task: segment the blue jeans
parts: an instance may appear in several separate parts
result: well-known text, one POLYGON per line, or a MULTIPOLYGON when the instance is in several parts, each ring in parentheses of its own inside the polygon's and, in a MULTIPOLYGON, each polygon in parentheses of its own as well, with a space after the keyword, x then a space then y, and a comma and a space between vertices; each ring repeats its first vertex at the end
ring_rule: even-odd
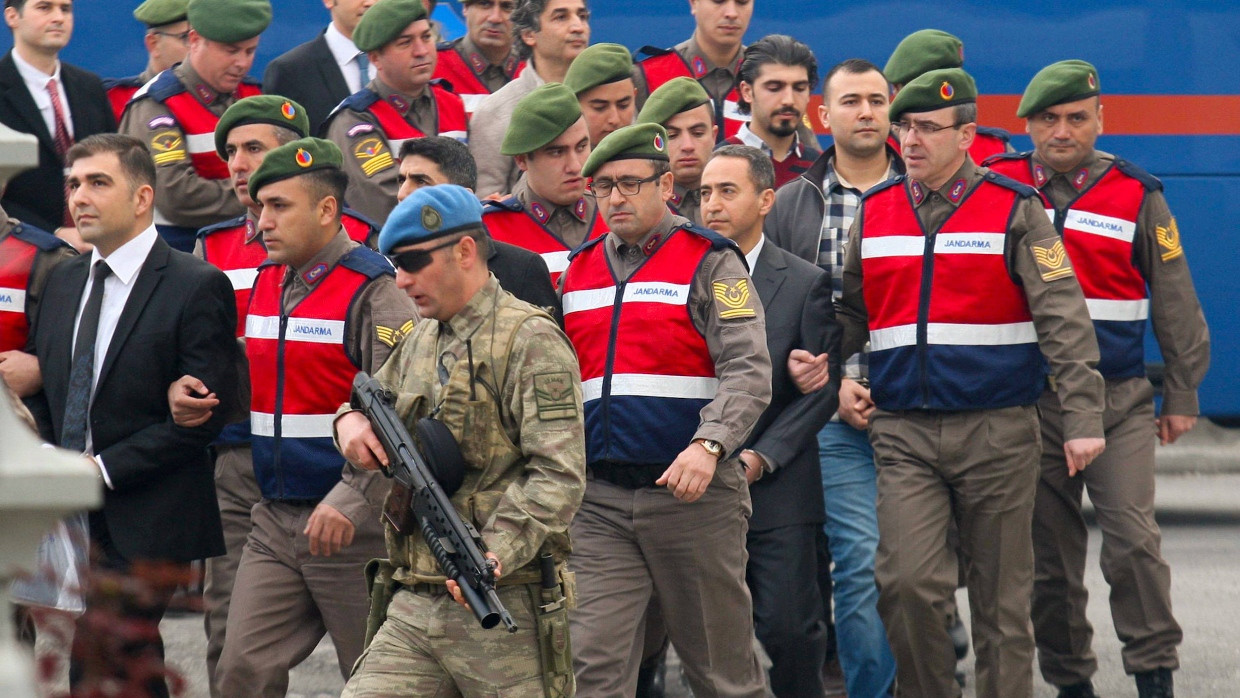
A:
POLYGON ((832 574, 837 650, 849 698, 876 698, 887 695, 895 676, 895 663, 877 607, 878 593, 875 578, 875 557, 878 540, 876 471, 873 453, 866 433, 841 422, 828 422, 818 434, 819 450, 826 510, 825 529, 834 566, 832 574))

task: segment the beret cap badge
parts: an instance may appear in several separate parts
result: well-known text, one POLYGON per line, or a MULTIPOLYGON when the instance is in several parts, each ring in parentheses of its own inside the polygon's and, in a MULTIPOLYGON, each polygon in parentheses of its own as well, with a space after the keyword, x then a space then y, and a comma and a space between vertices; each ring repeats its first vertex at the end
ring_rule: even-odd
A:
POLYGON ((424 228, 433 233, 438 231, 442 225, 442 217, 436 209, 429 205, 425 205, 422 209, 421 214, 421 221, 424 228))

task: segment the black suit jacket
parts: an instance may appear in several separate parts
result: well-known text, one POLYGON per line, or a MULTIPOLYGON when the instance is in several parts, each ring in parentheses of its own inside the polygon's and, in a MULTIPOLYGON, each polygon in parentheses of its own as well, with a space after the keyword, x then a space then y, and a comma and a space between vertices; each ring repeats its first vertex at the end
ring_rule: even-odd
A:
MULTIPOLYGON (((35 135, 39 142, 39 163, 37 167, 16 176, 7 186, 0 203, 9 216, 50 231, 62 226, 65 203, 64 194, 64 165, 56 153, 54 140, 19 72, 10 51, 0 58, 0 122, 17 131, 35 135)), ((116 131, 117 124, 99 76, 61 61, 61 77, 73 124, 74 140, 80 141, 91 135, 116 131)))
POLYGON ((816 435, 837 409, 840 378, 839 359, 841 328, 834 315, 830 274, 779 248, 767 239, 750 274, 765 310, 768 347, 772 361, 772 400, 756 424, 747 447, 771 459, 775 468, 751 487, 753 509, 749 530, 765 530, 797 524, 822 523, 825 519, 822 483, 816 435), (788 374, 787 359, 793 349, 804 349, 815 355, 828 351, 830 383, 811 395, 801 395, 788 374))
POLYGON ((548 267, 540 255, 520 247, 491 239, 491 251, 488 257, 488 269, 495 275, 502 288, 521 300, 549 310, 558 324, 562 325, 562 313, 560 297, 551 283, 548 267))
MULTIPOLYGON (((102 459, 114 489, 105 489, 103 517, 116 548, 127 560, 146 559, 189 561, 225 553, 208 445, 219 433, 236 400, 236 305, 230 282, 220 270, 190 255, 173 250, 159 238, 139 271, 110 343, 97 382, 90 418, 93 449, 102 459), (222 402, 206 425, 195 428, 178 427, 173 423, 166 396, 169 384, 187 373, 216 388, 222 402)), ((75 318, 86 284, 92 255, 82 255, 59 265, 51 274, 35 329, 34 340, 56 440, 61 437, 68 387, 75 318)))
POLYGON ((263 93, 285 96, 301 104, 306 110, 313 134, 318 133, 323 123, 334 108, 350 94, 348 85, 322 33, 314 39, 299 45, 271 61, 265 70, 263 77, 263 93))

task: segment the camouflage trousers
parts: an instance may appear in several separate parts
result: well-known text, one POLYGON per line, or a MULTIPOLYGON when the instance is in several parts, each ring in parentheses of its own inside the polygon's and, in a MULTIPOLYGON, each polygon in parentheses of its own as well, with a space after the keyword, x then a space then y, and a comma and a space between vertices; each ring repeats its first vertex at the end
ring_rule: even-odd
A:
POLYGON ((341 698, 404 698, 411 696, 442 698, 471 697, 542 698, 545 693, 535 615, 529 589, 520 585, 498 587, 498 594, 520 629, 511 635, 501 626, 485 631, 470 611, 454 602, 446 590, 419 585, 416 591, 404 587, 396 592, 388 608, 387 618, 355 666, 341 698))

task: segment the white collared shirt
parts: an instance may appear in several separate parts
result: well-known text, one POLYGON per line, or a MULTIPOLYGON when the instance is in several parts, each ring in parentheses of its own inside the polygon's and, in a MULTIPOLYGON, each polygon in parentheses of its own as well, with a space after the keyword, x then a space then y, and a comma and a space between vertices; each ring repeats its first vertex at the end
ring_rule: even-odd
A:
POLYGON ((761 251, 765 243, 765 235, 763 234, 748 254, 745 255, 746 262, 749 268, 751 277, 761 251))
MULTIPOLYGON (((350 95, 362 89, 366 85, 361 82, 356 57, 361 53, 352 40, 345 36, 332 22, 327 28, 325 34, 325 40, 349 88, 350 95)), ((368 72, 368 82, 376 76, 375 67, 370 64, 368 72)))
POLYGON ((71 138, 74 136, 74 128, 67 94, 61 76, 61 63, 57 61, 54 73, 49 75, 36 68, 21 58, 16 49, 10 52, 19 73, 39 110, 50 135, 55 139, 55 114, 47 86, 49 80, 56 80, 66 127, 71 138))

